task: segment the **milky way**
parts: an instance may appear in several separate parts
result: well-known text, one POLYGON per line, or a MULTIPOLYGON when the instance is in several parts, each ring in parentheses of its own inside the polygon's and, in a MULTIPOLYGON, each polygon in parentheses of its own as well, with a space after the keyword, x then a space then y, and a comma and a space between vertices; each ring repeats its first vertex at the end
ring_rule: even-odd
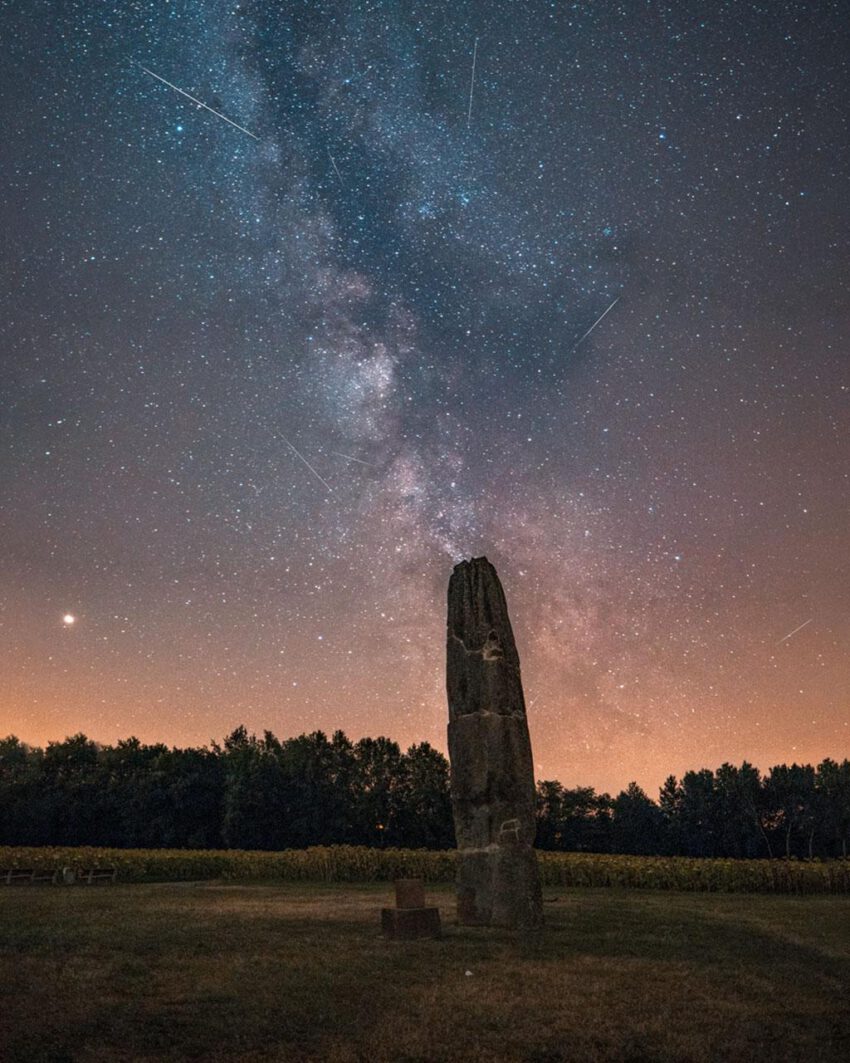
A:
POLYGON ((2 77, 5 121, 3 380, 1 732, 39 743, 83 729, 90 737, 204 742, 241 724, 286 735, 319 728, 445 744, 444 594, 454 561, 486 553, 504 581, 521 655, 538 775, 609 788, 744 756, 758 764, 848 755, 847 444, 848 237, 847 22, 840 4, 354 3, 32 3, 7 11, 2 77))

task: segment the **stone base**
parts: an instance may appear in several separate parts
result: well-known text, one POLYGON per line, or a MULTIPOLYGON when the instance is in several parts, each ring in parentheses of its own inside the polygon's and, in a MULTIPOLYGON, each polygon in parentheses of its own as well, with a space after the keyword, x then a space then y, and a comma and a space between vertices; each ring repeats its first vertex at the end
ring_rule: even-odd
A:
POLYGON ((491 926, 518 929, 533 929, 543 925, 542 892, 535 850, 525 846, 495 848, 488 850, 458 850, 457 896, 457 921, 463 925, 491 926))
POLYGON ((413 940, 421 938, 438 938, 442 935, 439 911, 437 907, 424 907, 422 908, 385 908, 381 910, 382 933, 390 940, 413 940))

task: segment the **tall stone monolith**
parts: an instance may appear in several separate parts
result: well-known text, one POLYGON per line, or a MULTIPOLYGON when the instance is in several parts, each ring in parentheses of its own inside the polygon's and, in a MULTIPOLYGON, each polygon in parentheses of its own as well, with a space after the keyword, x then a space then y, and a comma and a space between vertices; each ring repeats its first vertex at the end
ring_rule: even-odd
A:
POLYGON ((451 794, 458 851, 457 895, 459 923, 524 928, 540 926, 543 921, 541 887, 535 851, 535 794, 533 764, 518 657, 503 590, 494 567, 483 557, 456 564, 449 583, 447 642, 448 743, 451 766, 451 794))

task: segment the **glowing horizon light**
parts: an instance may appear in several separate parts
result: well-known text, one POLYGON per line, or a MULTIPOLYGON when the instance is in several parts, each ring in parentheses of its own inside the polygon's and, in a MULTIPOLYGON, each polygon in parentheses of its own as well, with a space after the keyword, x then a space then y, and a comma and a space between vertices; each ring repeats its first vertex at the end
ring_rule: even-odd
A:
POLYGON ((74 624, 76 620, 75 616, 67 612, 63 617, 63 625, 70 626, 74 624))

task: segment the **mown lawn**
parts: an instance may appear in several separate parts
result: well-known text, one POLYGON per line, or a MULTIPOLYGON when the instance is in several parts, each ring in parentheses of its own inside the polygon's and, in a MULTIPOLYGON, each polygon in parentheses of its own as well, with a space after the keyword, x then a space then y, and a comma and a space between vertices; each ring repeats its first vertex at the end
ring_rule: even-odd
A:
POLYGON ((441 907, 445 934, 441 941, 387 943, 378 934, 378 909, 391 898, 388 885, 239 885, 204 882, 94 887, 0 887, 0 1059, 14 1061, 218 1060, 427 1061, 683 1061, 756 1060, 843 1061, 850 1059, 850 897, 801 897, 576 889, 549 890, 546 930, 528 936, 454 926, 451 887, 433 887, 429 897, 441 907))

